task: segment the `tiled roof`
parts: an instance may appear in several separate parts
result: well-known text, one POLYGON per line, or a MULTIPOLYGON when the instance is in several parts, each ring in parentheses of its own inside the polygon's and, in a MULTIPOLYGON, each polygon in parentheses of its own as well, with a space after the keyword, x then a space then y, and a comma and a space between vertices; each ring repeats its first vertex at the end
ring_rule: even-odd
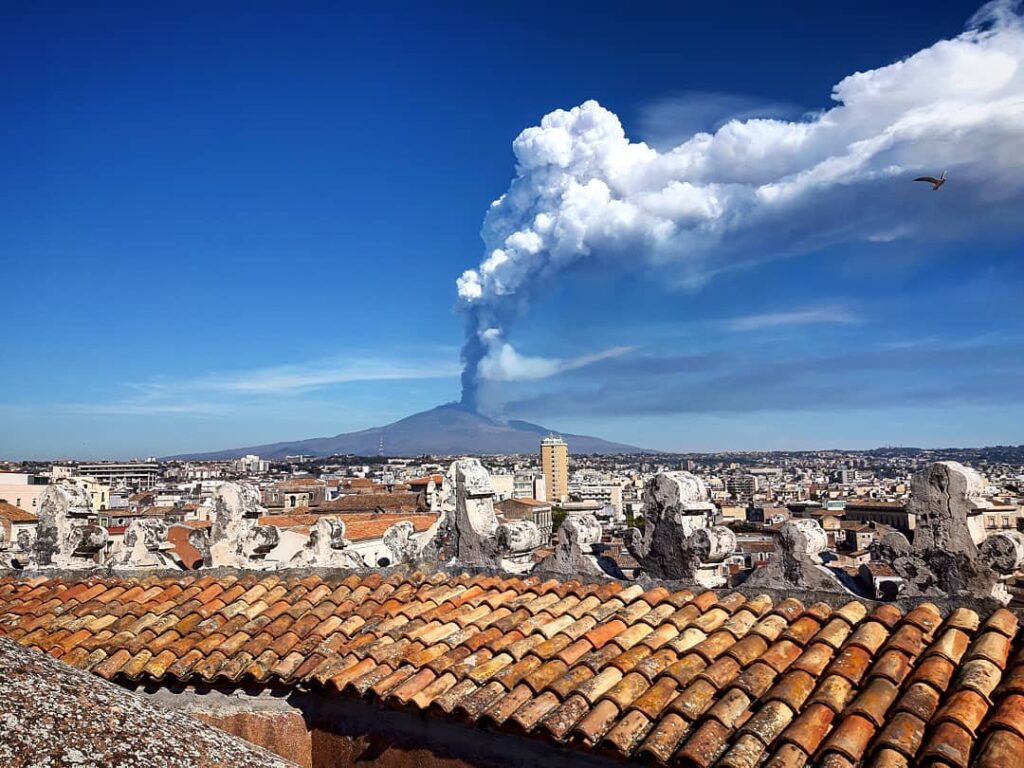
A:
POLYGON ((409 486, 418 485, 427 485, 431 482, 434 482, 438 486, 442 485, 444 480, 444 476, 440 474, 433 474, 430 475, 412 479, 405 481, 409 486))
POLYGON ((11 523, 33 523, 38 522, 38 517, 34 514, 4 501, 0 501, 0 517, 11 523))
POLYGON ((436 521, 438 516, 426 514, 373 514, 358 513, 354 514, 324 514, 270 515, 259 518, 259 524, 285 528, 310 529, 321 518, 339 519, 345 523, 345 539, 355 542, 381 538, 387 529, 398 522, 409 521, 417 533, 426 532, 436 521))
POLYGON ((524 731, 560 744, 658 763, 730 767, 823 765, 829 767, 927 765, 996 768, 1024 765, 1024 658, 1016 615, 1002 608, 982 617, 963 607, 942 616, 932 604, 921 604, 905 613, 890 604, 871 609, 855 599, 837 608, 787 599, 631 586, 489 576, 338 572, 337 576, 269 574, 178 576, 171 578, 0 579, 0 633, 105 678, 309 686, 333 695, 365 698, 469 721, 480 727, 524 731))
POLYGON ((404 492, 396 493, 374 493, 345 495, 320 505, 317 509, 321 512, 347 512, 372 511, 378 508, 390 511, 400 511, 405 512, 414 511, 421 506, 422 498, 419 494, 404 492))

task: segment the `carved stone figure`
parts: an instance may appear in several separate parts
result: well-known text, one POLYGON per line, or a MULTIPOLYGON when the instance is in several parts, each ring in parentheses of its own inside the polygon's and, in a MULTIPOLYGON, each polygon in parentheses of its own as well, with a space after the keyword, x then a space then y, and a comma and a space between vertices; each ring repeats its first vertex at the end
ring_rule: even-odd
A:
POLYGON ((121 549, 113 555, 110 565, 115 569, 158 568, 180 568, 181 564, 172 553, 172 545, 168 538, 168 526, 164 521, 156 519, 136 519, 131 522, 124 533, 121 549))
POLYGON ((726 582, 717 565, 735 550, 735 535, 729 528, 714 525, 716 511, 703 480, 689 472, 662 472, 650 480, 645 489, 644 515, 645 527, 642 537, 635 530, 626 540, 627 548, 640 563, 645 573, 655 578, 689 580, 706 587, 721 586, 726 582))
POLYGON ((565 577, 581 576, 622 578, 622 573, 614 560, 601 554, 594 548, 600 544, 602 532, 600 523, 592 514, 568 515, 557 532, 554 553, 541 561, 536 567, 536 571, 565 577))
POLYGON ((991 596, 1006 602, 1009 596, 1002 582, 1007 570, 1019 563, 1016 536, 999 536, 979 549, 977 542, 984 536, 979 512, 985 503, 982 497, 984 482, 976 471, 953 461, 932 463, 913 477, 911 484, 912 495, 907 511, 917 518, 912 543, 900 532, 891 532, 884 535, 872 546, 872 559, 888 562, 906 582, 905 595, 991 596))
POLYGON ((422 537, 422 543, 416 543, 412 531, 394 526, 384 534, 396 562, 424 561, 499 569, 516 573, 525 573, 533 568, 533 551, 543 542, 535 523, 528 521, 500 523, 493 506, 494 491, 486 470, 475 457, 453 461, 448 473, 439 519, 422 537))
POLYGON ((367 566, 362 557, 351 548, 351 544, 345 538, 345 526, 342 520, 324 517, 317 520, 311 531, 306 546, 293 557, 289 565, 294 566, 344 568, 359 568, 367 566))
POLYGON ((30 565, 39 568, 81 568, 96 567, 99 555, 109 540, 106 529, 88 521, 92 514, 90 496, 85 490, 75 485, 59 483, 48 486, 40 498, 36 538, 31 547, 30 565))
POLYGON ((755 569, 745 584, 766 586, 782 589, 791 588, 822 591, 848 591, 834 573, 824 566, 821 555, 828 547, 827 534, 815 519, 797 519, 784 522, 777 537, 774 557, 766 566, 755 569))
MULTIPOLYGON (((275 527, 258 525, 258 518, 266 512, 260 504, 259 492, 253 485, 242 483, 224 483, 218 487, 212 498, 207 502, 209 518, 213 521, 209 539, 208 553, 203 561, 207 567, 255 567, 279 542, 279 532, 275 527)), ((192 542, 198 548, 198 543, 192 542)))
POLYGON ((408 563, 413 562, 417 559, 419 552, 419 546, 415 538, 415 526, 409 521, 401 521, 387 528, 383 536, 383 542, 391 555, 390 559, 392 564, 408 563))

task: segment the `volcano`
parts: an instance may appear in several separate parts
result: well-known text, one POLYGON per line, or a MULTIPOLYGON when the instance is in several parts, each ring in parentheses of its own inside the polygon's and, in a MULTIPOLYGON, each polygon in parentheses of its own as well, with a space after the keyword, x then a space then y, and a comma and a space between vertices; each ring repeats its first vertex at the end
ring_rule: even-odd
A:
POLYGON ((203 453, 184 454, 167 458, 201 460, 228 460, 252 453, 271 460, 296 455, 322 457, 347 454, 365 456, 377 455, 382 446, 384 455, 393 456, 535 453, 539 450, 539 441, 550 433, 559 434, 568 444, 571 452, 577 454, 604 454, 653 452, 629 445, 608 441, 595 437, 565 433, 520 420, 501 421, 490 418, 459 404, 446 404, 407 417, 387 425, 328 437, 312 438, 203 453))

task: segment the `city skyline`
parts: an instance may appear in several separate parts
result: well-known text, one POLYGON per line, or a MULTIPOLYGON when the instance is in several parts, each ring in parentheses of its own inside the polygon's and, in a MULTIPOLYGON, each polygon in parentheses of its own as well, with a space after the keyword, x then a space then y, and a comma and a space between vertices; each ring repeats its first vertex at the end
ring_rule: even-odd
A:
MULTIPOLYGON (((573 4, 536 14, 495 9, 254 10, 243 15, 196 7, 187 25, 153 9, 11 13, 2 38, 11 77, 0 88, 10 113, 1 150, 11 189, 0 212, 0 246, 9 287, 0 314, 6 333, 0 344, 0 458, 159 456, 330 435, 378 426, 461 397, 465 341, 482 340, 473 368, 484 412, 648 448, 679 452, 883 446, 964 447, 1024 443, 1024 265, 1021 261, 1019 147, 1024 86, 1024 29, 1014 3, 995 3, 978 19, 978 3, 868 5, 851 18, 826 8, 696 12, 655 4, 622 33, 623 10, 607 4, 585 15, 573 4), (466 317, 477 290, 455 280, 490 257, 479 239, 484 212, 534 160, 515 137, 573 108, 666 156, 701 131, 715 132, 749 151, 771 131, 810 132, 833 106, 832 89, 845 81, 845 104, 858 119, 847 140, 866 141, 855 84, 874 77, 900 104, 869 104, 871 118, 901 109, 909 71, 948 76, 951 93, 922 106, 921 157, 897 147, 826 182, 802 204, 765 214, 729 197, 663 200, 664 221, 676 227, 721 204, 741 234, 701 242, 702 261, 675 268, 678 254, 616 254, 617 235, 599 249, 544 244, 539 252, 570 254, 524 278, 502 271, 480 294, 514 298, 490 301, 484 322, 466 317), (942 133, 933 124, 953 100, 970 131, 942 133), (949 182, 936 194, 911 178, 949 166, 949 182), (800 37, 792 47, 761 33, 768 24, 800 37), (985 53, 976 42, 998 36, 999 45, 985 53)), ((760 156, 749 162, 759 190, 821 168, 805 158, 785 173, 760 156)), ((698 158, 728 176, 727 145, 698 158)), ((699 171, 666 178, 699 187, 699 171)), ((825 145, 814 161, 846 158, 825 145)))

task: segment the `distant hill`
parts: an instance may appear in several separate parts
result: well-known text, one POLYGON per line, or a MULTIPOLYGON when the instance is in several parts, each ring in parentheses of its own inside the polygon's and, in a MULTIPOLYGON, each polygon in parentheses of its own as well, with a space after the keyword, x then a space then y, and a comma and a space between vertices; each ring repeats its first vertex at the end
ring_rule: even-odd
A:
POLYGON ((531 453, 538 452, 540 439, 551 433, 559 434, 569 445, 570 453, 585 454, 644 453, 644 449, 587 436, 562 433, 529 422, 514 420, 506 422, 497 421, 456 404, 447 404, 406 417, 389 425, 328 437, 314 438, 169 457, 173 459, 226 460, 252 453, 271 460, 293 455, 310 455, 320 457, 341 454, 369 456, 376 455, 382 440, 384 454, 390 456, 531 453))

